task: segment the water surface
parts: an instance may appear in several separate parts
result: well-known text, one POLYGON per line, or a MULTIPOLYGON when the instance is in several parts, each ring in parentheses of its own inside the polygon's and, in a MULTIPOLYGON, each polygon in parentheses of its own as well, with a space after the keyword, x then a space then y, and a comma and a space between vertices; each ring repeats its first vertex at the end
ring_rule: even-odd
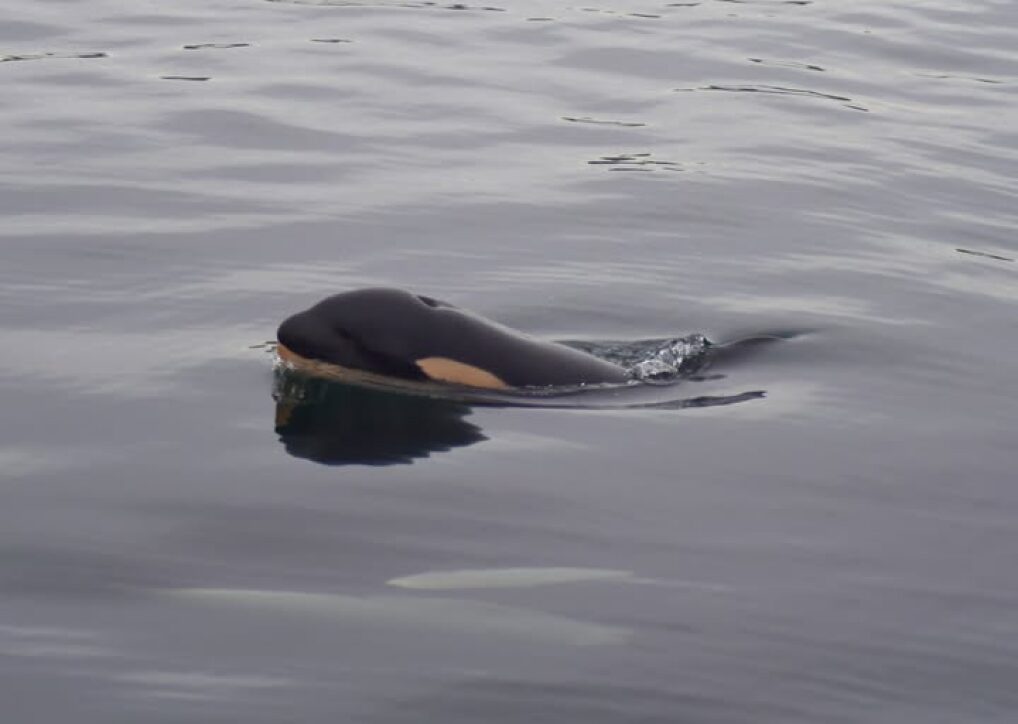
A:
POLYGON ((153 722, 891 722, 1012 722, 1018 702, 1018 491, 1015 468, 1018 289, 1018 11, 1012 2, 624 2, 585 6, 527 0, 510 5, 246 0, 178 4, 9 0, 0 30, 0 216, 0 486, 0 701, 8 721, 153 722), (702 333, 715 342, 793 329, 797 335, 679 386, 683 398, 764 393, 736 404, 665 409, 533 409, 375 402, 332 389, 344 418, 305 408, 297 436, 279 433, 270 354, 259 348, 281 319, 328 294, 372 284, 412 288, 550 340, 636 340, 702 333))

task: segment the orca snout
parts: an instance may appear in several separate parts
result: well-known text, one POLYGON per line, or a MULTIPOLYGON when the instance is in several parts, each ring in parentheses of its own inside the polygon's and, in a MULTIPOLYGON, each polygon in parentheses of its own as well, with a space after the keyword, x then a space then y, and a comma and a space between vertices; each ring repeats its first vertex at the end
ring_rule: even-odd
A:
POLYGON ((307 312, 301 312, 286 319, 281 323, 277 331, 277 339, 280 345, 290 352, 307 359, 343 364, 350 355, 349 342, 341 331, 338 333, 324 325, 307 312))

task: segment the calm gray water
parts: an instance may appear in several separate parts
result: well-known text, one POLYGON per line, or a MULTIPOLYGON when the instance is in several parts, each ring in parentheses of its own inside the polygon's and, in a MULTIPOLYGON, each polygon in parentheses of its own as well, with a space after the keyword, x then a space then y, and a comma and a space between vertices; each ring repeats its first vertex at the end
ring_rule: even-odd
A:
POLYGON ((1018 704, 1018 386, 1018 6, 1011 0, 607 2, 587 6, 525 0, 501 7, 422 2, 6 0, 0 14, 0 491, 0 711, 5 722, 698 723, 1013 723, 1018 704), (733 397, 737 404, 669 409, 538 409, 475 407, 324 388, 277 428, 271 355, 259 348, 281 319, 331 293, 369 285, 405 286, 549 339, 628 340, 702 333, 717 342, 765 332, 789 337, 672 388, 681 398, 733 397))

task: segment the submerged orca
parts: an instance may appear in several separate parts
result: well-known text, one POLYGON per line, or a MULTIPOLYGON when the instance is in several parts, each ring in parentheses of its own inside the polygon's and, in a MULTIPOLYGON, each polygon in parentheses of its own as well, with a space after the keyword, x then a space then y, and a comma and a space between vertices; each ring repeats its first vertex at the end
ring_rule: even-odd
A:
POLYGON ((277 330, 278 354, 285 361, 309 373, 343 379, 370 378, 412 383, 434 381, 476 388, 497 389, 582 385, 627 382, 630 378, 625 368, 564 345, 541 341, 444 302, 398 289, 372 288, 336 294, 285 320, 277 330))

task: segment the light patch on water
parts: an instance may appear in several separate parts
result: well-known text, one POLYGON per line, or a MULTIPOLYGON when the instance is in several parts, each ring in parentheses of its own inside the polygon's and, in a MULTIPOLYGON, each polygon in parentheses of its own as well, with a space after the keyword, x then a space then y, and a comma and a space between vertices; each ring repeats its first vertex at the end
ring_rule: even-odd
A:
POLYGON ((495 635, 572 645, 602 645, 623 643, 629 638, 630 630, 624 627, 603 625, 534 610, 491 603, 452 598, 389 596, 358 596, 295 591, 196 588, 192 589, 170 589, 169 595, 182 600, 211 605, 256 609, 275 614, 350 622, 373 623, 449 632, 495 635))
POLYGON ((896 318, 886 315, 882 315, 868 303, 862 300, 845 297, 825 296, 759 296, 743 294, 711 297, 703 299, 703 303, 716 309, 740 313, 753 314, 772 313, 822 315, 837 318, 857 319, 871 323, 877 322, 890 325, 914 326, 918 321, 912 318, 896 318))
POLYGON ((0 625, 0 656, 60 659, 96 658, 113 656, 117 652, 96 644, 97 636, 94 632, 76 629, 41 627, 25 627, 9 625, 0 625))
MULTIPOLYGON (((0 469, 5 476, 16 477, 29 476, 43 472, 48 472, 66 467, 62 461, 54 459, 46 455, 43 448, 0 447, 0 469)), ((81 462, 76 460, 71 467, 77 466, 81 462)), ((4 630, 0 628, 0 634, 4 630)))
POLYGON ((144 670, 117 674, 111 677, 114 682, 128 685, 138 694, 163 699, 206 701, 235 699, 244 694, 253 691, 290 686, 297 682, 285 678, 254 675, 232 674, 222 674, 203 672, 179 672, 155 670, 145 671, 144 670))
POLYGON ((525 588, 549 585, 588 582, 602 582, 657 586, 663 588, 676 588, 718 592, 732 590, 729 586, 703 581, 645 578, 625 570, 576 567, 517 567, 513 568, 472 569, 426 572, 390 579, 387 584, 396 587, 417 590, 454 590, 508 588, 525 588))
POLYGON ((623 570, 573 567, 521 567, 517 568, 504 568, 440 571, 427 572, 390 579, 387 584, 396 587, 421 590, 439 590, 534 587, 544 585, 594 581, 609 581, 631 583, 643 583, 654 582, 635 577, 632 572, 623 570))
MULTIPOLYGON (((184 218, 180 217, 164 218, 151 216, 143 220, 134 215, 122 214, 96 214, 85 219, 72 213, 22 214, 9 216, 0 232, 0 237, 71 236, 78 234, 115 235, 130 236, 138 234, 141 228, 150 233, 173 234, 206 233, 231 230, 238 231, 259 229, 277 223, 292 221, 289 215, 260 212, 256 213, 211 213, 184 218)), ((308 221, 329 219, 325 214, 307 214, 301 220, 308 221)))
POLYGON ((256 688, 285 685, 291 681, 281 678, 257 676, 233 675, 224 675, 195 672, 141 671, 122 674, 114 678, 122 681, 157 686, 166 686, 196 688, 222 687, 233 688, 256 688))

